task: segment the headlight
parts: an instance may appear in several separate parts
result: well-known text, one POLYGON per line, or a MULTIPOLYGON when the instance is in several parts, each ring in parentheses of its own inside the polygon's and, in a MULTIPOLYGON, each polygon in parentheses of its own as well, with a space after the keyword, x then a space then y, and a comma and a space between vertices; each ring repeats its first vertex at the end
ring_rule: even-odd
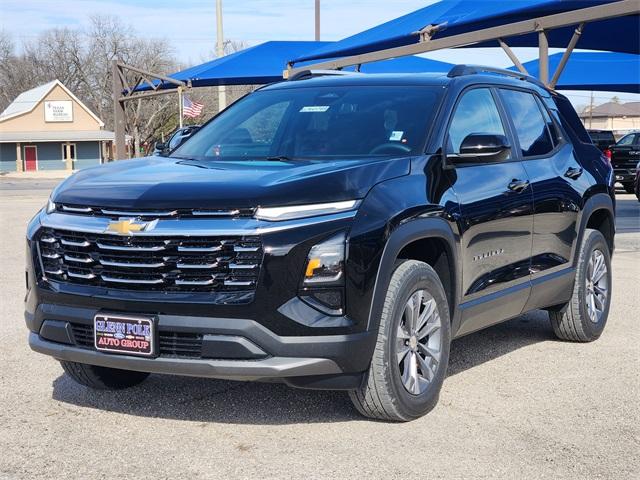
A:
POLYGON ((319 244, 312 247, 308 255, 303 282, 304 286, 321 285, 342 285, 344 281, 343 275, 345 255, 345 242, 346 238, 344 233, 340 233, 319 244))
POLYGON ((46 207, 46 213, 49 214, 50 214, 56 211, 56 205, 49 197, 46 207))
POLYGON ((318 204, 281 207, 260 207, 256 210, 255 217, 262 220, 273 221, 278 221, 305 218, 309 217, 339 213, 354 210, 359 204, 360 200, 349 200, 346 201, 318 204))

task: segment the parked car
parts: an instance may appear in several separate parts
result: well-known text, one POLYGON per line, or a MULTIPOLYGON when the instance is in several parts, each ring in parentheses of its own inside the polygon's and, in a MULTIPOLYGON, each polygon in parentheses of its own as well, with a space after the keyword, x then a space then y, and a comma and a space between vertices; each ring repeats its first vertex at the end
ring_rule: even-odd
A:
POLYGON ((635 167, 640 158, 640 133, 633 132, 624 136, 614 145, 610 147, 611 154, 610 158, 614 169, 615 180, 621 184, 627 193, 634 193, 635 167))
POLYGON ((150 372, 241 380, 279 381, 300 388, 346 390, 363 416, 404 422, 423 415, 435 405, 447 371, 451 340, 535 309, 546 309, 557 338, 578 342, 596 341, 606 325, 610 305, 615 223, 612 167, 592 142, 567 98, 518 73, 461 65, 442 75, 379 75, 302 72, 288 81, 263 87, 224 110, 160 163, 154 158, 110 164, 77 172, 54 190, 49 201, 28 226, 26 317, 31 349, 58 359, 67 374, 80 384, 99 389, 116 389, 140 384, 150 372))
POLYGON ((169 138, 168 142, 156 142, 153 154, 155 156, 166 156, 173 150, 179 146, 196 132, 202 125, 190 125, 177 129, 169 138))
POLYGON ((594 144, 606 155, 610 158, 610 152, 609 147, 617 142, 616 141, 612 131, 608 130, 599 130, 589 129, 587 131, 594 144))

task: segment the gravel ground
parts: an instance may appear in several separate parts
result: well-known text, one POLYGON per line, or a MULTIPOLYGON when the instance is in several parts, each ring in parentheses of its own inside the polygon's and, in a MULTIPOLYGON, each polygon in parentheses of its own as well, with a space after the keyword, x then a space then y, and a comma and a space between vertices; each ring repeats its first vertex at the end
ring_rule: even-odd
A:
POLYGON ((555 341, 545 313, 535 312, 453 342, 450 371, 437 406, 428 416, 407 424, 372 422, 358 417, 344 393, 299 391, 275 384, 256 384, 153 375, 142 386, 120 392, 94 392, 73 383, 53 359, 29 351, 23 319, 23 234, 28 219, 45 202, 51 183, 41 182, 29 189, 24 182, 4 183, 0 183, 1 264, 0 341, 0 479, 189 478, 405 478, 410 475, 416 478, 637 478, 640 474, 640 316, 638 312, 640 268, 640 206, 631 195, 619 195, 619 231, 614 259, 614 297, 608 326, 600 340, 591 344, 574 344, 555 341))

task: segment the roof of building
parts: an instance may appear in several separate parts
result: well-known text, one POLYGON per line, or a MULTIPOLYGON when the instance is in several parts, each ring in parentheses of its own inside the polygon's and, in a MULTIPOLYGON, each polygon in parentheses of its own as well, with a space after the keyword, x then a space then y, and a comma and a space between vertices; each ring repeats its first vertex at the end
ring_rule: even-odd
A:
POLYGON ((15 143, 22 142, 26 143, 47 142, 65 142, 88 141, 114 141, 114 132, 105 130, 92 130, 90 131, 40 131, 18 132, 8 132, 0 131, 0 143, 15 143))
POLYGON ((104 122, 98 117, 85 105, 66 87, 57 79, 50 82, 26 91, 20 94, 0 115, 0 123, 10 119, 33 111, 40 102, 57 86, 61 87, 66 93, 90 115, 97 121, 100 127, 104 127, 104 122))
POLYGON ((582 117, 635 117, 640 116, 640 102, 629 102, 625 103, 607 102, 593 108, 591 113, 587 107, 580 115, 582 117))

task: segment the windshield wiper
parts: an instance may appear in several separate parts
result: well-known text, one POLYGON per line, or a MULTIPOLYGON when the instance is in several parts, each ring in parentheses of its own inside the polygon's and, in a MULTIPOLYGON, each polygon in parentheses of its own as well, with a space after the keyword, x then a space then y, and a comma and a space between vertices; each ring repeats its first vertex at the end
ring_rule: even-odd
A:
POLYGON ((289 157, 285 155, 275 155, 273 156, 268 156, 264 159, 267 161, 277 161, 284 162, 293 161, 297 160, 297 159, 289 157))

